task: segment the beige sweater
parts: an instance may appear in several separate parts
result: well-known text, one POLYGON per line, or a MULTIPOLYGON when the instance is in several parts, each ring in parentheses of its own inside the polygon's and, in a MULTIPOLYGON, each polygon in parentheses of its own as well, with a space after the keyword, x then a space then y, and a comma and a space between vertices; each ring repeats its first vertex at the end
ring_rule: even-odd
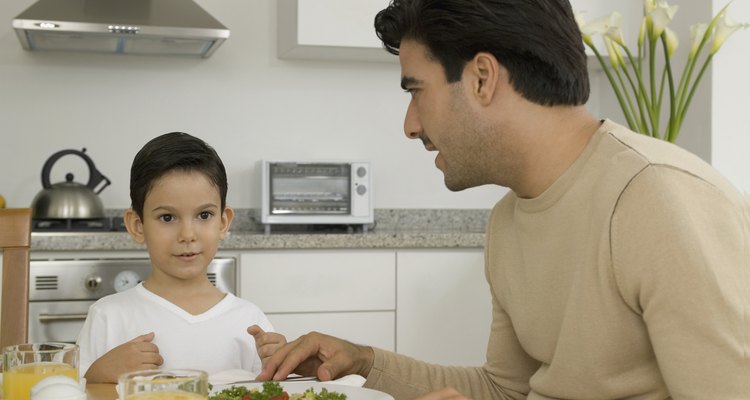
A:
POLYGON ((426 364, 392 353, 376 349, 375 363, 365 386, 389 392, 399 399, 409 399, 430 390, 450 385, 473 399, 736 399, 750 399, 750 213, 747 200, 705 162, 671 144, 636 134, 610 121, 605 121, 576 162, 546 192, 534 199, 519 199, 511 192, 496 205, 488 223, 486 249, 486 274, 493 297, 493 319, 485 366, 473 368, 447 367, 426 364))

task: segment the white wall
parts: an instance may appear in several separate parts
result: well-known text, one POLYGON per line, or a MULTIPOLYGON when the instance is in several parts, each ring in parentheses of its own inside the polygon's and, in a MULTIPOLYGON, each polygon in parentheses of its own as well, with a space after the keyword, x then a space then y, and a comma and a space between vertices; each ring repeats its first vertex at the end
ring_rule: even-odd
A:
MULTIPOLYGON (((280 60, 276 56, 276 9, 274 0, 198 0, 199 4, 232 30, 230 39, 208 60, 78 53, 27 52, 21 49, 9 22, 34 0, 3 0, 0 5, 0 44, 0 193, 7 198, 9 206, 28 206, 41 187, 40 172, 47 157, 62 149, 86 147, 99 170, 114 182, 101 195, 106 208, 121 208, 129 205, 128 186, 129 166, 135 153, 149 138, 178 129, 204 138, 218 150, 228 168, 230 183, 229 203, 237 208, 257 207, 255 165, 261 158, 366 158, 374 164, 375 208, 489 208, 506 190, 488 186, 453 194, 443 187, 442 174, 433 166, 434 153, 425 152, 420 142, 406 140, 401 129, 408 96, 400 90, 398 63, 311 61, 280 60)), ((749 139, 733 133, 747 128, 747 105, 743 111, 717 112, 717 104, 731 103, 741 110, 747 88, 747 79, 736 79, 713 90, 715 119, 710 117, 711 97, 702 94, 695 100, 696 120, 685 122, 696 131, 698 145, 684 145, 707 159, 713 146, 713 159, 720 169, 747 189, 748 171, 744 149, 749 139), (709 129, 722 131, 711 144, 709 129)), ((593 73, 591 109, 599 116, 612 116, 621 121, 607 82, 593 73)), ((731 39, 717 58, 716 69, 742 59, 746 70, 748 56, 739 52, 748 42, 746 31, 731 39)), ((82 161, 68 155, 54 166, 52 182, 61 181, 66 171, 81 169, 82 161)), ((745 1, 732 4, 733 13, 748 6, 745 1)), ((87 177, 79 173, 75 181, 85 181, 87 177)), ((681 6, 688 7, 693 2, 681 1, 681 6)), ((711 94, 709 78, 705 90, 711 94)), ((739 77, 739 66, 732 72, 739 77)))
MULTIPOLYGON (((229 203, 236 207, 259 207, 254 195, 259 184, 254 173, 257 159, 344 158, 367 159, 373 163, 375 208, 490 208, 505 190, 488 186, 453 194, 444 187, 441 173, 433 166, 434 153, 427 153, 419 141, 408 141, 403 134, 402 123, 408 96, 400 88, 399 63, 288 61, 276 58, 276 1, 268 0, 197 1, 231 30, 231 37, 207 60, 98 54, 31 52, 22 50, 9 22, 34 0, 3 0, 0 7, 0 81, 0 193, 7 198, 9 206, 28 206, 41 187, 40 176, 43 164, 50 155, 62 149, 86 147, 97 168, 114 183, 100 194, 106 208, 120 208, 129 206, 128 188, 129 166, 137 150, 151 137, 178 129, 199 136, 214 146, 222 157, 230 175, 229 203)), ((54 166, 52 182, 62 181, 65 173, 84 164, 77 157, 66 156, 54 166)), ((85 182, 88 176, 77 174, 76 181, 85 182)))
MULTIPOLYGON (((744 192, 750 193, 750 99, 750 80, 746 74, 750 69, 750 28, 735 33, 725 43, 715 57, 712 74, 712 155, 713 165, 723 173, 744 192)), ((737 21, 750 22, 750 1, 733 1, 729 8, 730 15, 737 21)), ((726 4, 726 0, 713 0, 714 13, 718 11, 726 4)))

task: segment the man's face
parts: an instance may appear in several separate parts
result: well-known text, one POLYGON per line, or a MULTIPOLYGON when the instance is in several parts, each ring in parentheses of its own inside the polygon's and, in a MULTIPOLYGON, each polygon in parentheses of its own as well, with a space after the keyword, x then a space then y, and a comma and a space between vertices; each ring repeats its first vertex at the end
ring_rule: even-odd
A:
POLYGON ((484 142, 488 136, 488 131, 474 110, 470 95, 462 81, 448 83, 442 65, 430 56, 425 46, 412 40, 404 40, 400 47, 400 59, 402 75, 402 88, 411 94, 411 99, 405 116, 404 129, 408 138, 421 140, 428 151, 438 151, 434 164, 443 172, 446 187, 453 191, 458 191, 490 182, 487 176, 487 166, 482 162, 484 142))

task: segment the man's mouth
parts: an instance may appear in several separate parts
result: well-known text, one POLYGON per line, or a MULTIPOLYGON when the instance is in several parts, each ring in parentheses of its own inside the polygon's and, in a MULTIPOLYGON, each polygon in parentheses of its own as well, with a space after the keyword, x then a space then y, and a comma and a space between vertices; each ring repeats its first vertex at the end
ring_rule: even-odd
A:
POLYGON ((437 149, 434 145, 426 136, 422 135, 419 137, 423 144, 424 146, 427 151, 436 151, 437 149))

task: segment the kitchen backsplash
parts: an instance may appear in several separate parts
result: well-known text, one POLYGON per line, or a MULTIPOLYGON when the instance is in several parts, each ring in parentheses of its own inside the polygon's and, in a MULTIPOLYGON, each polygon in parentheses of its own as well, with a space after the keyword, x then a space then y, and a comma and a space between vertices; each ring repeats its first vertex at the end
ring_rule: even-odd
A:
MULTIPOLYGON (((375 209, 375 224, 369 228, 373 230, 396 231, 439 231, 452 230, 464 232, 484 232, 485 226, 491 210, 487 209, 375 209)), ((235 215, 231 230, 236 231, 264 231, 264 226, 255 219, 257 209, 234 209, 235 215)), ((124 209, 108 209, 105 212, 108 217, 122 216, 124 209)), ((274 231, 283 227, 275 226, 274 231)))

